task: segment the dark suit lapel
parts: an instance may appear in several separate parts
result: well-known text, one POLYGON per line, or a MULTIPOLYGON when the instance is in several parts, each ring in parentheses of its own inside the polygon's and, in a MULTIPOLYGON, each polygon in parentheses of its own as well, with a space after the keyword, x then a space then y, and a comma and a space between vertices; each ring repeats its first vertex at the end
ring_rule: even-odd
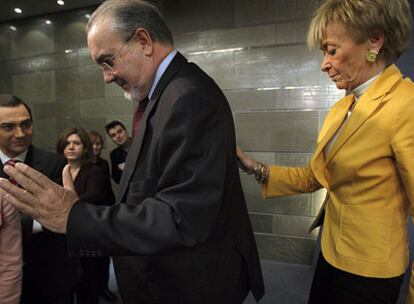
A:
POLYGON ((3 169, 3 165, 1 161, 0 162, 0 177, 3 178, 7 178, 7 177, 4 172, 3 169))
POLYGON ((148 118, 151 114, 162 93, 176 73, 180 70, 182 66, 186 64, 188 60, 178 52, 171 62, 159 81, 149 102, 145 111, 137 133, 134 137, 132 141, 125 165, 124 171, 121 178, 119 194, 117 197, 117 203, 122 202, 134 171, 137 164, 142 145, 143 140, 145 133, 148 118))
POLYGON ((32 144, 29 148, 27 153, 25 159, 24 163, 32 167, 33 167, 34 158, 33 157, 33 148, 32 144))

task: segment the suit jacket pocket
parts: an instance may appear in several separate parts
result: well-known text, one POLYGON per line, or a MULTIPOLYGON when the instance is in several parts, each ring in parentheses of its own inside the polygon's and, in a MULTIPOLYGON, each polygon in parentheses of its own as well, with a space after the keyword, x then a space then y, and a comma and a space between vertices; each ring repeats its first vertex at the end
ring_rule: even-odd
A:
POLYGON ((138 181, 132 182, 130 183, 127 195, 127 203, 139 203, 144 199, 151 196, 154 196, 156 192, 157 185, 157 181, 153 178, 148 178, 150 179, 146 179, 138 181))
POLYGON ((374 263, 380 263, 389 259, 390 253, 391 234, 392 222, 394 211, 393 209, 369 209, 359 206, 355 206, 343 205, 341 211, 339 233, 336 246, 337 251, 342 255, 352 258, 358 259, 374 263))

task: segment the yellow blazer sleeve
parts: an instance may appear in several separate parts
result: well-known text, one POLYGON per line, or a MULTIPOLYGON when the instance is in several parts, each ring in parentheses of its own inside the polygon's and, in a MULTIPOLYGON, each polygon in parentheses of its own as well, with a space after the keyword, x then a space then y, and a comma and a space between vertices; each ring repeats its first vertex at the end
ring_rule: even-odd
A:
POLYGON ((410 209, 414 211, 414 95, 409 101, 401 105, 401 109, 394 119, 393 124, 393 135, 391 141, 392 150, 395 156, 397 168, 404 186, 405 191, 410 203, 410 209))
MULTIPOLYGON (((406 89, 406 96, 400 96, 401 100, 399 110, 393 121, 392 129, 393 128, 391 143, 392 149, 395 156, 397 166, 410 206, 411 214, 414 209, 414 113, 414 97, 412 93, 412 86, 410 90, 406 89)), ((412 269, 409 288, 409 293, 407 299, 407 303, 414 304, 414 268, 412 269)))
POLYGON ((315 177, 309 164, 307 167, 292 167, 270 166, 269 171, 269 178, 267 183, 262 186, 262 197, 267 198, 312 192, 322 188, 322 186, 315 177))

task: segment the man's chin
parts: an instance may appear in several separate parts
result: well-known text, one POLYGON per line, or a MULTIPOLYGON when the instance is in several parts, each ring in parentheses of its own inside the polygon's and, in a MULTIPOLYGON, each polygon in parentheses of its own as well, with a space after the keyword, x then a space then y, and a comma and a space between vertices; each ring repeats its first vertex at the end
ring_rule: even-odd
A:
POLYGON ((129 100, 132 101, 133 101, 132 96, 130 93, 131 92, 128 92, 124 91, 124 97, 129 100))
POLYGON ((19 145, 14 147, 12 147, 14 148, 10 150, 13 154, 17 156, 18 155, 26 151, 27 149, 28 151, 29 146, 23 145, 19 145))
POLYGON ((129 100, 135 102, 140 102, 142 98, 142 94, 140 93, 138 89, 131 89, 133 90, 129 91, 124 90, 124 97, 129 100))

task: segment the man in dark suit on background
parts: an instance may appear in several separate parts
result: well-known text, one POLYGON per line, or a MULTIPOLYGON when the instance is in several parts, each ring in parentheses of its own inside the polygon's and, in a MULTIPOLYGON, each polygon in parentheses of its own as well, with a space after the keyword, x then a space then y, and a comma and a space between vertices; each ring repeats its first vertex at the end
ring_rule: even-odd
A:
POLYGON ((111 176, 113 180, 116 184, 119 184, 121 179, 127 157, 128 151, 131 145, 131 139, 128 135, 128 133, 123 123, 116 120, 109 123, 105 126, 106 131, 108 135, 112 140, 118 146, 110 152, 111 168, 111 176))
POLYGON ((257 251, 241 187, 236 157, 235 135, 232 114, 225 96, 210 77, 174 49, 171 34, 155 7, 145 2, 136 0, 107 0, 92 15, 88 24, 88 44, 93 60, 101 66, 106 83, 114 82, 123 88, 126 97, 137 102, 149 101, 130 149, 121 181, 117 205, 110 207, 95 206, 79 202, 75 194, 59 187, 26 166, 18 164, 5 170, 26 188, 20 189, 1 179, 0 187, 10 193, 7 199, 24 212, 31 214, 52 230, 67 233, 70 254, 80 256, 114 256, 118 284, 124 304, 170 303, 201 304, 241 304, 250 290, 258 301, 264 294, 263 283, 257 251))
MULTIPOLYGON (((26 215, 22 215, 21 221, 22 225, 23 257, 24 261, 21 304, 70 304, 72 298, 71 291, 77 277, 76 269, 77 261, 68 257, 66 246, 66 239, 65 235, 54 233, 44 228, 36 221, 26 215)), ((25 103, 15 96, 5 94, 0 96, 0 177, 8 177, 3 171, 3 165, 11 160, 23 162, 44 174, 55 182, 60 182, 62 170, 66 162, 64 158, 57 154, 41 150, 31 145, 32 139, 32 117, 30 109, 25 103)))

